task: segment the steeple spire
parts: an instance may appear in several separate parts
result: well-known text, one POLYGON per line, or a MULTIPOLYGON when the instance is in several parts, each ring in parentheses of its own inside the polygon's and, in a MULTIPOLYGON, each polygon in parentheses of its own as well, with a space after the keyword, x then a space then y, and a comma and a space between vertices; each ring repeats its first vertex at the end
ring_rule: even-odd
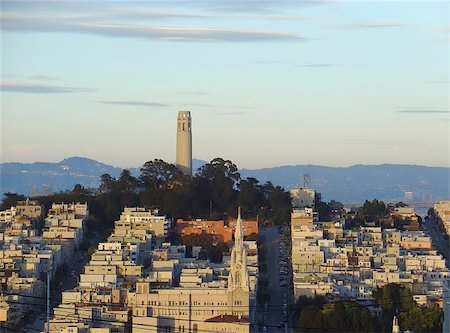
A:
POLYGON ((228 287, 233 290, 239 287, 240 288, 248 291, 249 285, 249 279, 247 267, 247 254, 246 249, 243 242, 243 232, 241 215, 239 206, 238 210, 238 214, 236 223, 234 236, 235 238, 235 243, 231 253, 230 271, 228 279, 228 287))
POLYGON ((236 223, 235 232, 235 247, 242 247, 243 245, 243 235, 242 226, 241 213, 241 209, 242 208, 238 207, 238 215, 236 223))

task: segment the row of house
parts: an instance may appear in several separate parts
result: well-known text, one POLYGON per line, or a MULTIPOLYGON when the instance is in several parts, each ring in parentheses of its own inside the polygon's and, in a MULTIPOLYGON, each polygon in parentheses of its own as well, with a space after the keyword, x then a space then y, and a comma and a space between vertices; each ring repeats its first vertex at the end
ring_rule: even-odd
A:
POLYGON ((171 227, 171 221, 155 212, 140 208, 125 208, 107 241, 100 243, 80 276, 78 286, 71 290, 64 291, 62 295, 62 303, 55 309, 50 324, 50 332, 75 333, 90 333, 95 328, 105 329, 107 333, 116 332, 199 332, 204 331, 249 332, 252 315, 250 310, 256 308, 251 306, 255 302, 258 271, 257 247, 254 241, 244 242, 242 220, 238 217, 235 229, 235 242, 231 254, 225 255, 222 263, 213 263, 208 260, 199 260, 201 248, 194 246, 190 252, 185 245, 174 245, 164 240, 171 227))
POLYGON ((360 227, 355 230, 345 230, 343 221, 321 222, 314 219, 314 214, 310 208, 293 210, 291 222, 292 261, 294 292, 296 297, 321 295, 334 299, 355 299, 361 301, 372 301, 372 293, 377 287, 381 287, 389 283, 401 283, 410 286, 416 301, 422 305, 429 305, 435 303, 442 305, 442 297, 443 283, 449 276, 449 271, 446 267, 445 259, 433 249, 430 237, 422 231, 402 231, 395 229, 384 229, 380 227, 360 227))
POLYGON ((435 203, 433 208, 436 213, 442 221, 444 228, 446 231, 447 235, 450 235, 450 201, 440 201, 436 203, 435 203))
POLYGON ((61 267, 65 264, 69 264, 74 252, 78 247, 84 236, 85 224, 89 214, 87 203, 53 204, 44 220, 45 209, 37 201, 27 200, 18 202, 16 206, 1 212, 0 229, 0 281, 1 285, 0 308, 0 322, 4 322, 9 326, 18 324, 22 319, 45 295, 46 286, 48 275, 52 281, 61 267))

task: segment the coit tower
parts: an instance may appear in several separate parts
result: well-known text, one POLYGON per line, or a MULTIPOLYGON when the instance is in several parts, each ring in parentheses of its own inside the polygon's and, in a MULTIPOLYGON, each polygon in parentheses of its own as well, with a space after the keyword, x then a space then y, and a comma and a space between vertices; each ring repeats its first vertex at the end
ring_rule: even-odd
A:
POLYGON ((179 111, 177 119, 177 135, 176 158, 176 164, 179 169, 185 174, 191 176, 192 174, 192 134, 191 130, 192 128, 190 111, 179 111))

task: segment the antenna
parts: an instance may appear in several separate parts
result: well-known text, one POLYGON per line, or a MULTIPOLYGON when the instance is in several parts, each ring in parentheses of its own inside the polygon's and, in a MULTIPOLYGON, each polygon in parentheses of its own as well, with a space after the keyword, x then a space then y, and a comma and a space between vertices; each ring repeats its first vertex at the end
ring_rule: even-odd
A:
POLYGON ((311 175, 306 173, 301 175, 301 180, 302 188, 310 188, 312 187, 311 176, 311 175))

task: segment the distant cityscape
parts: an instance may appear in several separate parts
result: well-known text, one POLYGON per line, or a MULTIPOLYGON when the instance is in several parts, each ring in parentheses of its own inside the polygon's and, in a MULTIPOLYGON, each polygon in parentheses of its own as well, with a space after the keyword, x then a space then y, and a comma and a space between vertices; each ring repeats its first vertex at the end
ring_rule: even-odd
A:
POLYGON ((218 158, 200 167, 197 175, 192 176, 192 121, 190 111, 181 111, 177 119, 176 165, 159 160, 149 161, 142 168, 137 179, 126 169, 116 178, 106 173, 102 175, 98 189, 88 189, 78 184, 70 191, 54 193, 48 188, 31 199, 16 193, 5 193, 0 214, 0 275, 1 279, 0 332, 105 333, 183 332, 276 332, 349 331, 418 332, 423 330, 449 332, 448 316, 450 292, 449 267, 450 201, 414 202, 413 191, 405 191, 403 200, 393 203, 372 199, 351 207, 336 200, 325 201, 312 184, 310 174, 303 174, 300 186, 286 190, 269 182, 261 183, 255 178, 242 178, 233 162, 218 158))

